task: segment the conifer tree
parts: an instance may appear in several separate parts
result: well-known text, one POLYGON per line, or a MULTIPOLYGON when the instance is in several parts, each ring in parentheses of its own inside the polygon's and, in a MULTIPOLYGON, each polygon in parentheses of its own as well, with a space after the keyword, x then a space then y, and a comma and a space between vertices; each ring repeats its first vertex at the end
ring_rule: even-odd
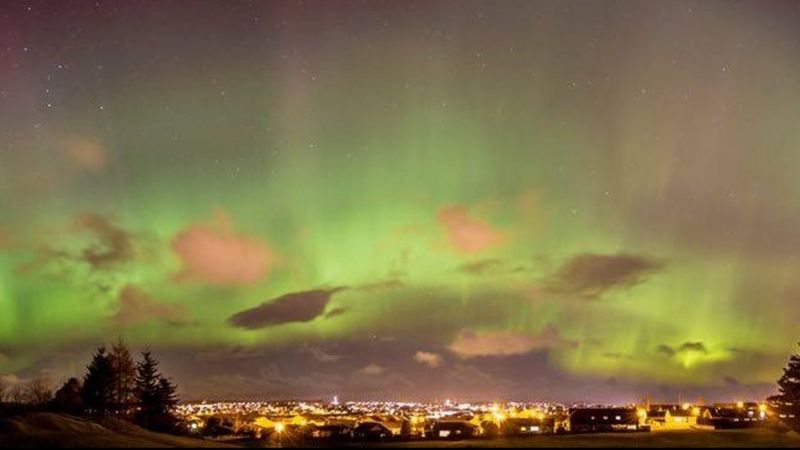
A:
POLYGON ((784 368, 782 377, 778 380, 779 394, 774 396, 770 397, 769 402, 773 410, 786 425, 796 431, 800 433, 800 352, 790 356, 787 366, 784 368))
POLYGON ((136 366, 127 347, 120 338, 117 343, 113 346, 109 356, 111 364, 113 380, 112 385, 112 397, 115 411, 119 414, 124 415, 128 414, 134 405, 135 399, 134 392, 136 384, 136 366))
POLYGON ((106 352, 105 347, 101 347, 95 353, 87 369, 83 384, 82 397, 83 404, 88 413, 105 415, 111 412, 113 405, 113 370, 110 357, 106 352))
POLYGON ((137 422, 145 428, 154 429, 162 431, 171 431, 178 422, 172 413, 172 409, 177 403, 176 388, 170 381, 159 373, 158 363, 149 351, 144 351, 142 360, 137 367, 136 386, 135 390, 139 408, 136 417, 137 422))
POLYGON ((57 411, 75 414, 79 414, 83 411, 82 390, 83 388, 79 379, 73 377, 67 380, 64 384, 55 394, 53 402, 53 406, 57 411))

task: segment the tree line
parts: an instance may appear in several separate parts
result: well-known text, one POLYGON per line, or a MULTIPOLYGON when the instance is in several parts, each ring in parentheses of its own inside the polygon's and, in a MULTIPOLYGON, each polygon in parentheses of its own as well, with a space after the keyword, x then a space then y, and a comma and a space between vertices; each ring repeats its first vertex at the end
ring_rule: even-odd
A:
POLYGON ((172 432, 177 431, 178 421, 172 412, 178 401, 175 384, 160 373, 157 361, 150 351, 143 351, 140 361, 135 361, 126 345, 120 340, 108 350, 104 347, 98 348, 94 353, 82 379, 70 377, 54 394, 44 379, 37 377, 24 385, 18 384, 8 387, 0 386, 0 400, 30 409, 40 409, 77 415, 98 416, 111 416, 131 421, 151 430, 172 432))

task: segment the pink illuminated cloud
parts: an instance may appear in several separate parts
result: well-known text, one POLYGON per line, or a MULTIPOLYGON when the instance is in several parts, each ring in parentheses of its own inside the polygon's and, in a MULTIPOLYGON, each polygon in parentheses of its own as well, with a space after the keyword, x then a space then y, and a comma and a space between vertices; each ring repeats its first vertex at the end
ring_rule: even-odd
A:
POLYGON ((223 211, 218 210, 213 223, 192 223, 175 236, 171 245, 183 264, 183 268, 176 278, 180 280, 192 280, 218 284, 248 284, 256 282, 264 278, 276 262, 276 256, 272 249, 265 243, 256 238, 237 232, 232 225, 230 217, 223 211))
POLYGON ((539 349, 562 348, 574 348, 578 343, 563 338, 557 328, 549 324, 537 334, 532 334, 521 332, 509 331, 476 332, 469 329, 462 330, 449 347, 452 352, 463 358, 491 356, 506 356, 524 354, 539 349))
POLYGON ((467 253, 475 253, 499 246, 505 242, 506 237, 503 232, 494 228, 487 222, 479 218, 471 216, 465 207, 457 205, 451 205, 442 208, 438 214, 438 221, 445 231, 450 244, 459 251, 467 253))
POLYGON ((93 172, 98 172, 106 168, 109 163, 109 155, 106 149, 98 139, 87 137, 75 137, 66 139, 64 146, 65 151, 71 162, 80 168, 86 170, 93 172))

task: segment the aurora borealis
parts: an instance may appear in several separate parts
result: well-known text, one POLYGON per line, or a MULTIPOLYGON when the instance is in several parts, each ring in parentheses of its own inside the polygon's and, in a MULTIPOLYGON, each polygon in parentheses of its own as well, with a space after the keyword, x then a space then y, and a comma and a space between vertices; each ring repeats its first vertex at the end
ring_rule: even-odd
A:
POLYGON ((706 396, 720 400, 767 396, 800 335, 800 27, 800 3, 785 1, 553 1, 163 2, 102 0, 95 2, 11 1, 0 6, 0 374, 10 382, 43 373, 55 381, 81 372, 93 347, 123 337, 132 347, 153 349, 186 398, 255 398, 464 399, 625 400, 706 396))

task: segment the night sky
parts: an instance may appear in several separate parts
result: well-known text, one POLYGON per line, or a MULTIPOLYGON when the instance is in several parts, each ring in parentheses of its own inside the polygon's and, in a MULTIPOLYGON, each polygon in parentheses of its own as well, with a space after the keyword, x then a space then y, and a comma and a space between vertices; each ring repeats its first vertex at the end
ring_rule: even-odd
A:
POLYGON ((470 399, 633 401, 648 395, 662 400, 764 398, 800 335, 800 3, 765 1, 518 1, 297 1, 293 2, 195 1, 5 1, 0 4, 0 375, 9 383, 44 374, 55 383, 82 372, 92 348, 122 337, 134 348, 151 347, 187 399, 215 398, 470 399))

